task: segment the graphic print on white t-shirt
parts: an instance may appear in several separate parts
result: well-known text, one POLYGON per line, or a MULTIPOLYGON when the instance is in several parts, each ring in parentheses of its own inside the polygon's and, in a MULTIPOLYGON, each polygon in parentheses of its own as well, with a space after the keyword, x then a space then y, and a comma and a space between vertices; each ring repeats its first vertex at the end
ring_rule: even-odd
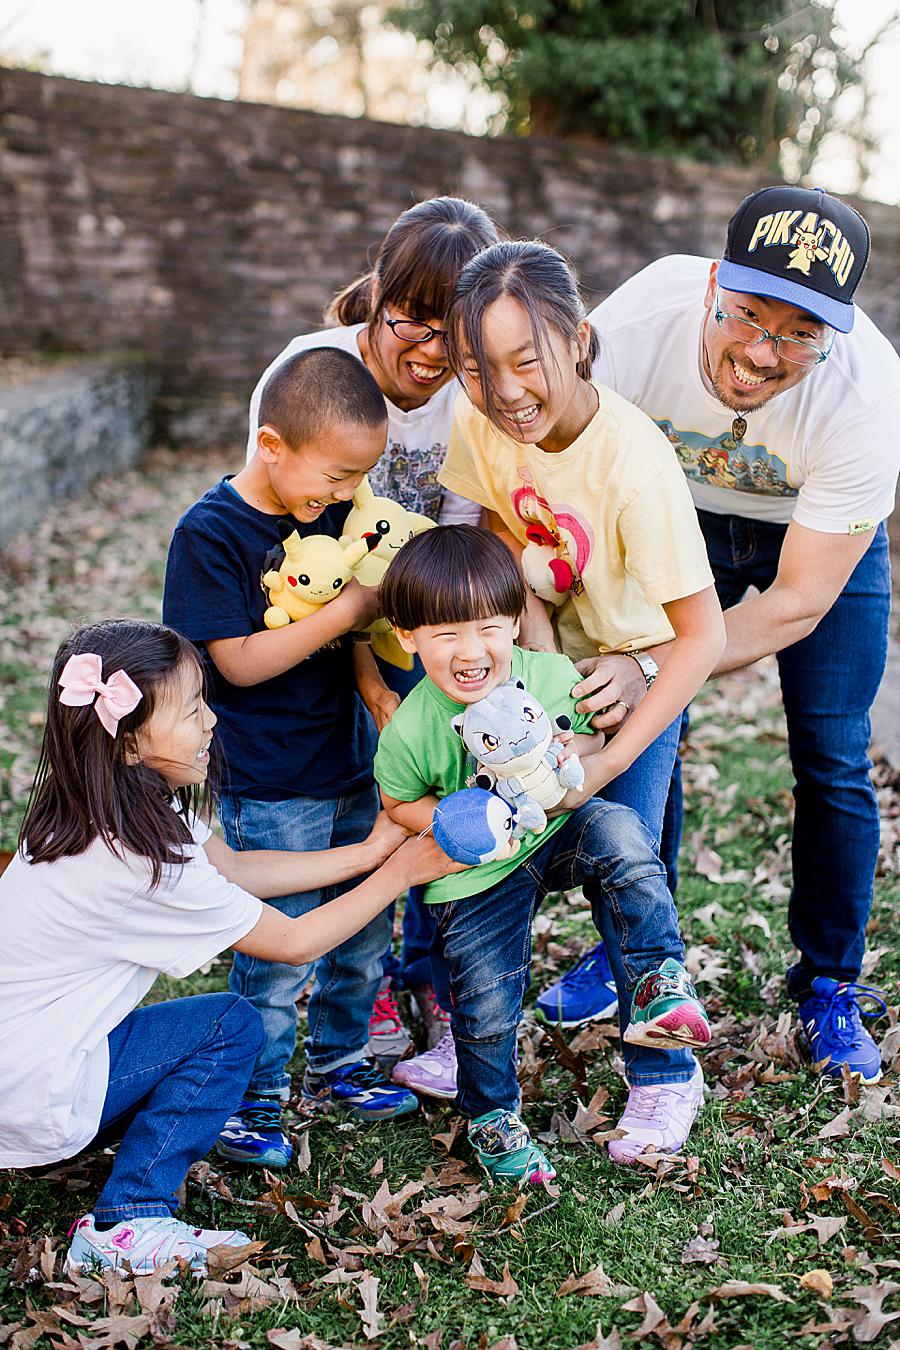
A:
POLYGON ((771 496, 796 498, 799 490, 790 484, 788 464, 776 454, 770 453, 765 445, 737 442, 729 431, 712 438, 701 432, 676 428, 671 420, 663 418, 655 421, 672 445, 688 480, 706 487, 718 487, 771 496))

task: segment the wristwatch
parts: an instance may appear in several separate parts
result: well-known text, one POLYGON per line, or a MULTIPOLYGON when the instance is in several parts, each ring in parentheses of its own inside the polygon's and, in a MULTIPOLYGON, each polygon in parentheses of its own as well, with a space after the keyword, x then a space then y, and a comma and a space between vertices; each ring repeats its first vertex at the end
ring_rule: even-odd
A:
POLYGON ((629 651, 627 655, 634 659, 640 667, 645 679, 648 691, 659 673, 659 668, 656 662, 650 654, 645 651, 629 651))

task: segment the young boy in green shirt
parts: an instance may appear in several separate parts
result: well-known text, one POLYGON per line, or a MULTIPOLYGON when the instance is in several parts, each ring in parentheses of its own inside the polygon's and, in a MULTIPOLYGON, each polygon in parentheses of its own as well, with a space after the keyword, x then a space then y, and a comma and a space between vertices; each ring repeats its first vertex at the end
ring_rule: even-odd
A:
MULTIPOLYGON (((657 1138, 626 1137, 609 1150, 616 1161, 629 1162, 649 1143, 680 1147, 702 1102, 702 1074, 688 1048, 707 1044, 710 1028, 686 971, 674 904, 646 826, 631 809, 591 795, 603 784, 602 739, 576 736, 586 775, 584 790, 568 793, 542 834, 526 833, 514 857, 485 863, 428 885, 424 901, 440 906, 438 932, 448 974, 458 1066, 457 1106, 470 1120, 468 1134, 480 1160, 493 1178, 538 1184, 556 1174, 517 1113, 519 1101, 515 1059, 516 1035, 531 960, 531 919, 546 893, 582 887, 595 925, 607 945, 618 994, 627 1075, 632 1093, 666 1085, 670 1116, 657 1138)), ((576 732, 591 732, 589 716, 577 713, 571 690, 580 677, 566 656, 526 651, 514 645, 525 600, 524 584, 510 552, 496 536, 471 526, 447 526, 427 532, 407 543, 390 567, 381 587, 382 606, 404 648, 419 655, 427 677, 407 696, 381 735, 374 770, 390 817, 416 832, 429 827, 438 800, 464 787, 473 764, 450 719, 503 683, 518 678, 553 718, 566 715, 576 732)))

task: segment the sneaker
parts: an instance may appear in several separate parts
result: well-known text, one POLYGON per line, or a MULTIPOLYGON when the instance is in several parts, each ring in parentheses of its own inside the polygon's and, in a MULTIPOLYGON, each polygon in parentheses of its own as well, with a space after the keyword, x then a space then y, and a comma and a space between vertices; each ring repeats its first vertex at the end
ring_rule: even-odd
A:
POLYGON ((436 1046, 412 1058, 402 1061, 393 1067, 391 1076, 394 1082, 423 1095, 444 1099, 455 1099, 457 1092, 457 1060, 452 1031, 448 1029, 436 1046))
POLYGON ((174 1258, 184 1258, 196 1274, 205 1274, 208 1250, 219 1245, 239 1247, 251 1242, 249 1236, 239 1230, 210 1230, 192 1227, 170 1216, 137 1217, 120 1222, 110 1229, 97 1231, 94 1226, 94 1214, 88 1214, 76 1222, 69 1231, 72 1240, 66 1259, 66 1271, 75 1274, 91 1268, 116 1269, 128 1263, 134 1275, 145 1275, 174 1258))
POLYGON ((703 1101, 703 1074, 698 1064, 691 1079, 686 1082, 635 1085, 630 1088, 626 1107, 616 1127, 627 1132, 625 1137, 607 1142, 610 1158, 617 1163, 631 1163, 649 1147, 658 1152, 676 1152, 684 1146, 703 1101))
POLYGON ((443 1040, 450 1025, 450 1014, 440 1007, 436 999, 433 985, 427 984, 414 987, 411 993, 424 1026, 426 1037, 426 1047, 429 1051, 434 1048, 443 1040))
POLYGON ((660 1048, 704 1047, 709 1043, 711 1032, 705 1011, 697 998, 694 985, 684 966, 670 957, 664 961, 657 971, 648 972, 638 980, 632 998, 631 1020, 624 1033, 624 1042, 660 1048))
POLYGON ((857 983, 840 982, 820 975, 812 980, 812 995, 800 1002, 798 1010, 800 1029, 797 1040, 800 1051, 815 1063, 826 1061, 821 1071, 828 1076, 840 1078, 845 1063, 853 1075, 866 1084, 877 1083, 881 1077, 881 1059, 879 1050, 871 1035, 862 1024, 861 1017, 876 1018, 887 1012, 886 1004, 879 991, 857 983), (866 1009, 859 1007, 861 998, 871 1005, 866 1009))
POLYGON ((387 976, 382 979, 369 1021, 369 1040, 366 1055, 385 1065, 393 1064, 403 1055, 411 1043, 411 1039, 398 1010, 391 977, 387 976))
POLYGON ((292 1145, 281 1129, 282 1101, 276 1097, 249 1097, 244 1099, 234 1113, 226 1122, 215 1144, 215 1150, 221 1157, 241 1163, 278 1169, 288 1166, 293 1154, 292 1145))
POLYGON ((556 1172, 546 1155, 532 1142, 529 1130, 514 1111, 496 1109, 470 1120, 468 1128, 468 1139, 491 1180, 502 1183, 529 1184, 538 1185, 555 1178, 556 1172))
POLYGON ((418 1111, 418 1101, 414 1094, 402 1087, 393 1085, 372 1061, 364 1059, 317 1075, 307 1072, 303 1080, 302 1095, 307 1100, 317 1099, 324 1106, 330 1103, 343 1107, 360 1120, 388 1119, 407 1115, 418 1111))
POLYGON ((588 1021, 614 1017, 617 1009, 617 993, 604 946, 602 942, 581 957, 577 963, 558 980, 541 993, 536 1002, 536 1014, 539 1019, 565 1028, 577 1026, 588 1021))

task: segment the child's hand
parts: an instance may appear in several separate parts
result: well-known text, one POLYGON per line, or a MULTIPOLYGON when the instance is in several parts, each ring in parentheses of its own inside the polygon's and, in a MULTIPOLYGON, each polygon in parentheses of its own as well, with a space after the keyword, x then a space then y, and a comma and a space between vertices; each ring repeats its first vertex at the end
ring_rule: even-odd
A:
POLYGON ((647 693, 646 680, 640 667, 630 656, 615 654, 589 658, 576 663, 576 668, 583 677, 582 682, 572 688, 572 696, 582 701, 575 706, 578 713, 593 712, 592 724, 595 729, 611 735, 617 732, 647 693))
POLYGON ((402 826, 391 820, 386 811, 382 810, 378 815, 371 831, 364 843, 372 848, 373 856, 372 867, 376 868, 386 861, 410 836, 410 832, 402 826))
POLYGON ((340 594, 330 604, 340 606, 342 614, 346 619, 347 631, 353 630, 360 631, 365 630, 371 623, 382 616, 379 588, 362 586, 356 578, 352 578, 344 587, 340 594))
POLYGON ((406 840, 396 852, 395 860, 403 865, 407 886, 423 885, 446 875, 468 869, 467 865, 451 860, 435 841, 431 832, 406 840))

